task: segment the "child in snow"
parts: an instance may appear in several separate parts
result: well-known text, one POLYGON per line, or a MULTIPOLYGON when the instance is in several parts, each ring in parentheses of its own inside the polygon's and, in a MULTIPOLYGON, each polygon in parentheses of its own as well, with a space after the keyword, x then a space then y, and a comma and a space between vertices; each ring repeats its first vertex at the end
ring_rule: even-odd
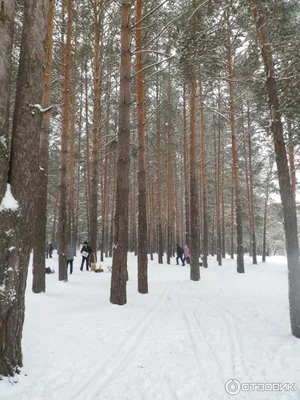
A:
POLYGON ((185 245, 184 248, 184 262, 185 260, 187 264, 190 264, 190 251, 187 245, 185 245))

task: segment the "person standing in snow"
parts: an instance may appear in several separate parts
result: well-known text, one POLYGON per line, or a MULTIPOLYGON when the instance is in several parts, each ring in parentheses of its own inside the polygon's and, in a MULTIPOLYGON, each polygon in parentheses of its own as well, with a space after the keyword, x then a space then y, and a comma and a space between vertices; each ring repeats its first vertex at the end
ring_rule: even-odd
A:
POLYGON ((70 265, 70 274, 72 274, 73 270, 73 266, 74 254, 72 246, 69 244, 68 243, 66 251, 67 267, 68 268, 69 263, 70 265))
POLYGON ((187 264, 190 264, 190 251, 187 245, 185 245, 184 248, 184 262, 185 260, 187 264))
POLYGON ((53 246, 51 242, 48 244, 48 250, 49 258, 52 258, 53 248, 53 246))
POLYGON ((84 262, 86 262, 86 270, 89 271, 89 267, 88 265, 89 261, 89 257, 92 252, 92 250, 91 248, 86 241, 85 241, 81 250, 82 257, 82 261, 80 270, 82 271, 83 269, 84 262))
POLYGON ((180 259, 182 263, 182 267, 183 266, 185 265, 184 260, 184 251, 182 247, 180 247, 177 243, 176 246, 176 250, 177 254, 176 261, 178 266, 179 264, 178 260, 180 259))

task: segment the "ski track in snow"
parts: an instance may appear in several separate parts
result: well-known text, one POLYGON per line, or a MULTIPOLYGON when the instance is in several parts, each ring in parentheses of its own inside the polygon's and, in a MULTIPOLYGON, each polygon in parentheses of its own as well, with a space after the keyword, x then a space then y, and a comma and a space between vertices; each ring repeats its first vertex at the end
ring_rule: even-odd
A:
POLYGON ((80 387, 66 397, 64 398, 67 400, 94 400, 101 397, 100 392, 104 385, 109 383, 113 374, 115 374, 125 366, 128 359, 138 348, 142 344, 142 340, 146 333, 148 327, 154 318, 159 309, 161 308, 173 285, 171 284, 164 293, 159 300, 147 313, 145 317, 134 326, 118 348, 111 354, 107 357, 106 361, 95 366, 93 371, 89 376, 80 386, 80 387), (97 383, 92 383, 101 375, 100 383, 98 379, 97 383))
POLYGON ((28 320, 25 342, 25 362, 30 361, 28 377, 20 376, 19 384, 4 387, 4 398, 0 381, 0 400, 224 400, 299 400, 300 370, 298 363, 300 355, 300 342, 294 341, 288 331, 285 300, 287 280, 283 283, 285 269, 272 264, 247 271, 244 277, 234 274, 234 261, 226 260, 227 264, 221 268, 214 268, 214 260, 210 259, 210 268, 202 272, 200 282, 190 282, 189 269, 165 264, 161 265, 149 261, 149 295, 136 294, 136 258, 129 254, 130 278, 128 286, 128 306, 123 308, 111 307, 107 298, 110 275, 106 274, 102 276, 77 272, 80 261, 74 265, 75 272, 68 285, 56 282, 54 276, 48 277, 47 293, 38 297, 29 293, 28 320), (296 382, 295 392, 241 392, 233 397, 225 392, 225 383, 230 379, 238 379, 241 383, 270 382, 296 382), (50 340, 48 349, 43 336, 50 340), (39 352, 44 355, 39 361, 39 352), (42 324, 48 322, 43 330, 42 324))

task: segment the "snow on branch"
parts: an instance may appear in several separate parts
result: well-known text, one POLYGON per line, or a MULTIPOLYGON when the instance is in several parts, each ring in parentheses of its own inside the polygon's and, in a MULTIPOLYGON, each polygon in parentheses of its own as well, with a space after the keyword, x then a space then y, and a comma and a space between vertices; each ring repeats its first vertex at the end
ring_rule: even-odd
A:
POLYGON ((168 1, 170 0, 164 0, 164 1, 148 13, 145 15, 130 28, 133 29, 138 25, 144 20, 157 10, 161 7, 168 1))
POLYGON ((53 107, 53 105, 50 106, 44 109, 42 107, 40 104, 28 104, 29 108, 31 109, 31 113, 34 115, 36 111, 38 111, 43 114, 49 112, 53 107))

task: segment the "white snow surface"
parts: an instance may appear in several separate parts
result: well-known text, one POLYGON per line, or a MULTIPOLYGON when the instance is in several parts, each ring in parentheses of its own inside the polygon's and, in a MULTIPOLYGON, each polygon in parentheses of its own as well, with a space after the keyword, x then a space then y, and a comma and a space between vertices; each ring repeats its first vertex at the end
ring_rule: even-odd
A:
POLYGON ((46 276, 47 292, 39 295, 31 293, 31 265, 29 271, 26 298, 26 314, 23 339, 24 367, 20 375, 0 382, 0 400, 207 400, 239 399, 252 400, 292 400, 300 399, 300 340, 293 337, 290 332, 286 259, 282 257, 269 257, 267 263, 253 266, 249 257, 245 258, 246 274, 236 274, 236 261, 229 259, 224 260, 220 268, 214 258, 209 257, 209 269, 201 268, 201 281, 191 282, 188 267, 177 266, 173 258, 170 265, 149 261, 149 295, 137 294, 137 258, 131 253, 128 257, 129 281, 127 285, 127 304, 123 306, 112 305, 109 301, 111 275, 106 268, 111 265, 111 258, 102 263, 105 272, 98 274, 79 270, 81 258, 79 254, 75 259, 73 275, 69 276, 69 283, 58 282, 57 252, 47 262, 47 266, 55 269, 55 274, 46 276), (236 379, 247 388, 247 383, 290 383, 293 390, 272 391, 244 390, 234 396, 227 394, 224 384, 231 379, 236 379))
POLYGON ((17 201, 13 196, 11 192, 11 185, 9 184, 7 184, 7 186, 5 194, 1 202, 0 207, 0 212, 4 210, 9 210, 14 211, 18 209, 19 207, 19 205, 17 201))

